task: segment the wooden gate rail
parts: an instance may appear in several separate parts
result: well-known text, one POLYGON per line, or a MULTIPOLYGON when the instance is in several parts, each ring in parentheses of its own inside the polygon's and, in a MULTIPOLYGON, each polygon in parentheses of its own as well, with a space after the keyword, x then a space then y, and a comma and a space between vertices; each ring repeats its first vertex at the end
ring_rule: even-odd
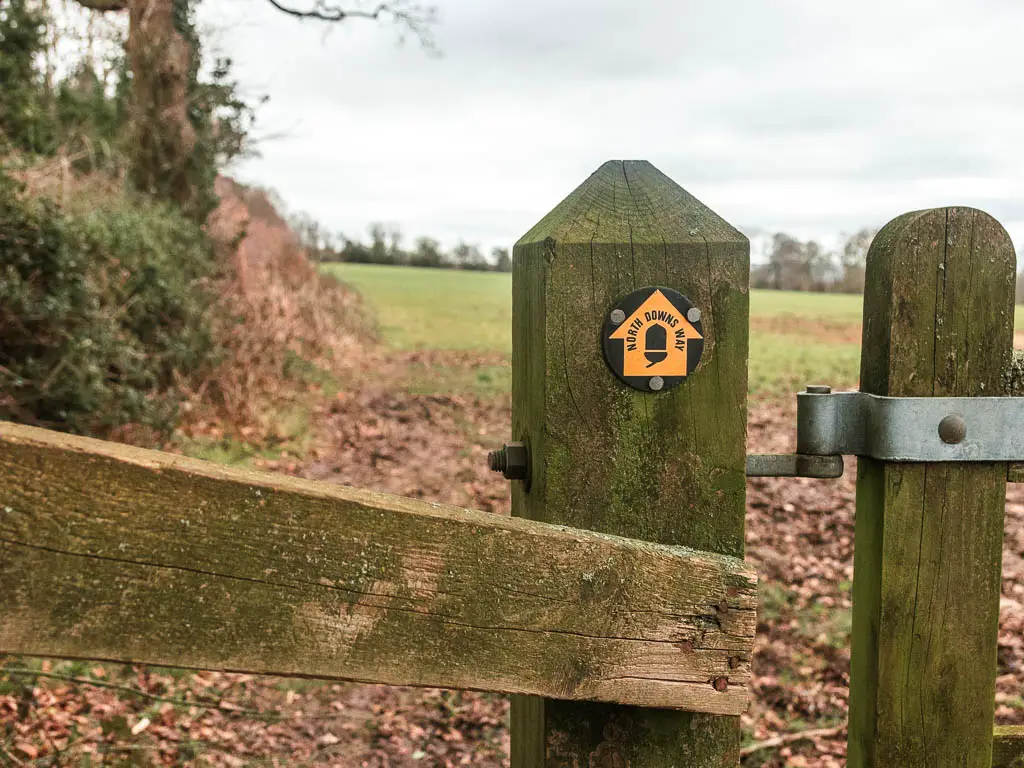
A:
POLYGON ((992 768, 1024 768, 1024 726, 1000 726, 995 728, 995 732, 992 768))
POLYGON ((0 422, 0 653, 149 663, 169 666, 497 691, 732 714, 746 708, 757 594, 755 573, 739 559, 280 476, 218 466, 187 458, 0 422))

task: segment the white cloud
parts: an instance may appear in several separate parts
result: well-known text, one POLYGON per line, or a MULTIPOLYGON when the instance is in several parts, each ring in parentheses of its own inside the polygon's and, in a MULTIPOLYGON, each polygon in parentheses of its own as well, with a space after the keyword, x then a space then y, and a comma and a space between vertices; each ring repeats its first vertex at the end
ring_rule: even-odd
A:
POLYGON ((509 245, 604 160, 617 157, 649 159, 727 219, 745 227, 778 228, 819 237, 881 223, 903 212, 933 205, 962 204, 981 206, 1003 221, 1019 245, 1024 242, 1024 54, 1017 40, 1024 25, 1024 5, 1014 0, 984 0, 970 4, 948 0, 870 0, 840 4, 808 0, 708 2, 651 0, 437 0, 442 18, 436 33, 444 58, 431 60, 412 42, 396 47, 393 31, 355 20, 333 28, 286 18, 258 0, 214 0, 200 6, 245 86, 272 98, 261 114, 262 130, 285 134, 262 145, 263 156, 237 169, 244 178, 277 188, 292 207, 310 212, 333 229, 361 235, 371 221, 398 222, 407 233, 509 245))

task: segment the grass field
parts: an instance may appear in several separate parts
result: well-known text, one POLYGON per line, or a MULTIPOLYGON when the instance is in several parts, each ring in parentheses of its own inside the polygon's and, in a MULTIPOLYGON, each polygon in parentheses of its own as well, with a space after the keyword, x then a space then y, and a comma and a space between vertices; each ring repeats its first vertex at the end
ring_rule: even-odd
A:
MULTIPOLYGON (((432 349, 511 354, 511 275, 355 264, 330 264, 323 268, 362 292, 376 314, 384 342, 399 350, 432 349)), ((807 382, 824 382, 843 387, 857 386, 862 302, 861 296, 754 290, 751 295, 750 389, 753 394, 779 394, 792 392, 807 382)), ((487 370, 471 373, 445 372, 440 382, 425 370, 412 386, 417 392, 439 389, 493 392, 508 388, 508 371, 491 365, 487 370)), ((1017 330, 1024 330, 1024 312, 1019 307, 1016 319, 1017 330)))

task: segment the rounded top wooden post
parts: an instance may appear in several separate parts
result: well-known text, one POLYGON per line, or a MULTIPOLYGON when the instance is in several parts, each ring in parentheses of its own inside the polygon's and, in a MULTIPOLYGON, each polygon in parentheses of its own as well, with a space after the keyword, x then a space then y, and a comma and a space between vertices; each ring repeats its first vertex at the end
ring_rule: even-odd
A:
MULTIPOLYGON (((1001 562, 1007 464, 990 463, 890 463, 861 458, 858 467, 848 765, 861 768, 879 766, 987 768, 991 765, 1001 562)), ((872 243, 867 261, 861 376, 862 391, 894 397, 999 396, 1010 394, 1005 370, 1012 347, 1015 263, 1014 247, 1002 226, 993 217, 971 208, 946 208, 907 213, 886 225, 872 243)))

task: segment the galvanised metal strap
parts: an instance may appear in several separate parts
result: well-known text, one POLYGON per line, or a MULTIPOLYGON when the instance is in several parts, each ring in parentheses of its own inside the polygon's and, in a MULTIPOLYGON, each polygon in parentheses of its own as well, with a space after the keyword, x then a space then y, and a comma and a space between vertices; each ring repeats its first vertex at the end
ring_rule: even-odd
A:
POLYGON ((896 462, 981 462, 1024 461, 1024 397, 941 397, 923 398, 878 396, 860 392, 817 393, 803 392, 798 394, 797 453, 816 455, 855 455, 896 462))

